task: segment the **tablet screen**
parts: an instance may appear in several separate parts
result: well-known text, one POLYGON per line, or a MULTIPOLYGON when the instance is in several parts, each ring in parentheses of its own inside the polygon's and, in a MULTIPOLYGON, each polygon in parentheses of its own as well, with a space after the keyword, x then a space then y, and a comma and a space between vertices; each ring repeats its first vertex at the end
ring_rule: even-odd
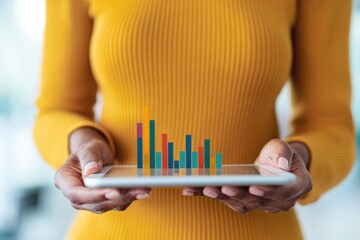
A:
POLYGON ((265 173, 263 169, 260 170, 258 166, 224 166, 221 168, 215 169, 217 168, 197 168, 187 169, 183 168, 177 169, 139 169, 136 167, 117 167, 115 166, 106 173, 104 177, 129 177, 162 176, 194 176, 229 175, 269 175, 274 173, 265 173))

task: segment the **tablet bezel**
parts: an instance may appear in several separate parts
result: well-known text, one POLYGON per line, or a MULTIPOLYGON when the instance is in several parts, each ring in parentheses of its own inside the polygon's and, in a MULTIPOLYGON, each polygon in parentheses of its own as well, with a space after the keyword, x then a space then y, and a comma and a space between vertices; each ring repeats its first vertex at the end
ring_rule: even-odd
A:
POLYGON ((191 175, 151 176, 143 176, 125 177, 113 178, 115 177, 104 178, 105 174, 113 167, 132 168, 137 168, 137 165, 118 165, 106 166, 98 173, 87 176, 84 180, 85 186, 90 188, 107 187, 127 188, 132 187, 170 187, 193 186, 221 186, 226 185, 239 186, 262 185, 284 185, 296 183, 296 175, 268 165, 252 164, 227 164, 222 167, 234 167, 245 166, 243 167, 255 166, 262 168, 275 174, 266 176, 262 175, 207 175, 195 176, 191 175))

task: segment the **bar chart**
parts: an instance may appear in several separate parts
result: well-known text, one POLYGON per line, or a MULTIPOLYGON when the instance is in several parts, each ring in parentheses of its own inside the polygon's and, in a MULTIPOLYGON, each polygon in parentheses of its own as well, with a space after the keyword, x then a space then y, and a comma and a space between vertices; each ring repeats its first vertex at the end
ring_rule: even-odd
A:
POLYGON ((137 167, 140 169, 175 169, 219 169, 222 165, 222 156, 221 152, 216 152, 215 156, 211 156, 211 144, 210 139, 204 139, 203 146, 198 146, 194 149, 192 142, 193 139, 191 134, 187 134, 184 136, 185 144, 185 149, 179 152, 179 159, 174 159, 174 142, 169 141, 169 136, 165 133, 161 133, 161 151, 156 151, 156 127, 155 120, 149 118, 149 110, 147 106, 144 106, 143 115, 143 122, 137 123, 137 167))

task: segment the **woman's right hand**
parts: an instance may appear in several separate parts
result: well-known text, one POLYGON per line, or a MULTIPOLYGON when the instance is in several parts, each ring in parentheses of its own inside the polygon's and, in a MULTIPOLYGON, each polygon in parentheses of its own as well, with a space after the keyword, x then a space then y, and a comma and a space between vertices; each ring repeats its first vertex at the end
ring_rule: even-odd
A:
POLYGON ((97 214, 112 210, 126 210, 133 201, 149 197, 150 188, 129 188, 125 189, 111 188, 86 188, 83 182, 83 178, 93 173, 99 172, 103 166, 113 164, 113 157, 109 146, 107 142, 100 133, 93 129, 89 128, 82 128, 75 131, 70 138, 70 144, 71 154, 64 164, 57 171, 55 175, 55 185, 70 201, 73 208, 80 210, 86 210, 97 214))

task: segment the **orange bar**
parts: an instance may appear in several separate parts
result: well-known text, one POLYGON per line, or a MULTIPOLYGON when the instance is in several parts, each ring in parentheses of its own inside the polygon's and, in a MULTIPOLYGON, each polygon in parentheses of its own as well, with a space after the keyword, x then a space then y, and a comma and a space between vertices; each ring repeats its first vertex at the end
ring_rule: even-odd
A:
POLYGON ((149 120, 149 114, 148 107, 146 106, 144 106, 143 121, 143 152, 144 156, 143 161, 144 168, 150 168, 150 162, 149 158, 150 154, 149 153, 150 146, 149 139, 150 141, 149 120))
POLYGON ((162 134, 162 168, 168 168, 168 153, 167 144, 168 146, 167 138, 167 134, 162 134))
POLYGON ((204 168, 204 148, 203 146, 199 146, 198 149, 198 168, 204 168))

